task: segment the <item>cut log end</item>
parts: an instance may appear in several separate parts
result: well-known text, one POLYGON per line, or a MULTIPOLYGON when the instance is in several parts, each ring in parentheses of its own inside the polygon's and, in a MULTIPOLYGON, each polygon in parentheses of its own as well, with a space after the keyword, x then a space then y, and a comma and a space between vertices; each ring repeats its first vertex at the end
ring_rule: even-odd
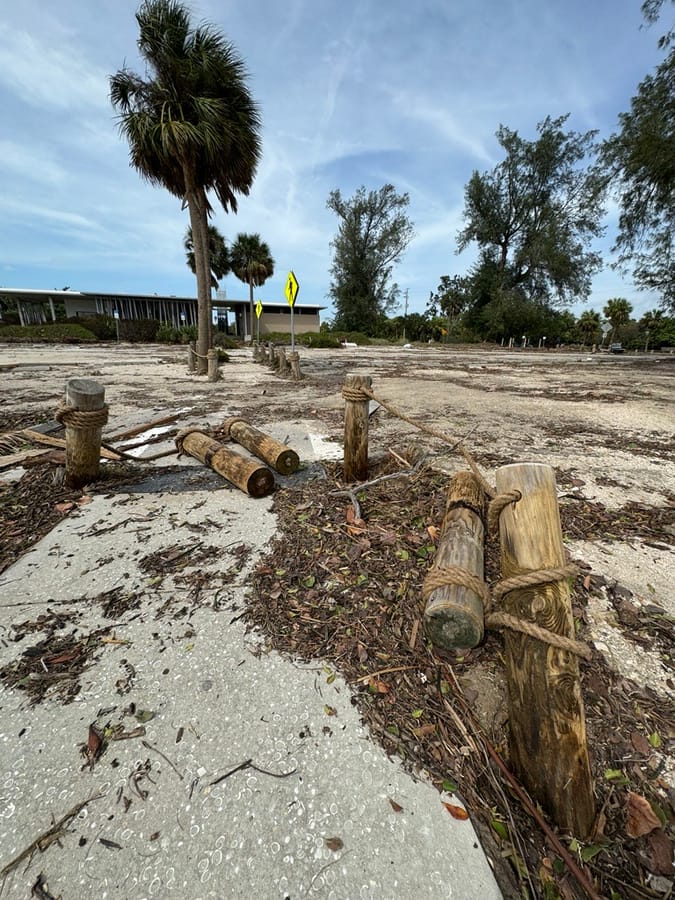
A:
POLYGON ((293 449, 288 449, 280 454, 276 461, 275 467, 280 474, 287 475, 292 474, 299 469, 300 461, 298 454, 293 449))
POLYGON ((260 467, 253 471, 249 477, 247 483, 246 488, 249 495, 255 498, 259 498, 269 495, 274 489, 274 477, 271 471, 265 467, 260 467))
POLYGON ((465 606, 459 606, 452 608, 445 605, 437 611, 427 609, 425 616, 425 629, 428 636, 435 645, 450 650, 466 650, 474 648, 480 644, 484 636, 482 606, 478 600, 480 611, 478 615, 472 615, 465 606))

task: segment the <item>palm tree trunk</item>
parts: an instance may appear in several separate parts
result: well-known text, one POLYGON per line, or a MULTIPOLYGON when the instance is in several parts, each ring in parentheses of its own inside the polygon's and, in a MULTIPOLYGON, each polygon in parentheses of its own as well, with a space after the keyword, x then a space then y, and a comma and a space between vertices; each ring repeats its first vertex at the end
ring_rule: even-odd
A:
POLYGON ((198 313, 197 318, 198 331, 197 346, 197 374, 207 374, 207 352, 211 345, 211 276, 208 239, 208 227, 206 209, 206 199, 203 191, 196 187, 191 187, 190 181, 186 178, 186 184, 188 185, 187 200, 193 239, 197 288, 198 313))
POLYGON ((251 342, 253 345, 254 339, 253 318, 254 314, 253 297, 253 280, 249 275, 249 324, 251 336, 251 342))

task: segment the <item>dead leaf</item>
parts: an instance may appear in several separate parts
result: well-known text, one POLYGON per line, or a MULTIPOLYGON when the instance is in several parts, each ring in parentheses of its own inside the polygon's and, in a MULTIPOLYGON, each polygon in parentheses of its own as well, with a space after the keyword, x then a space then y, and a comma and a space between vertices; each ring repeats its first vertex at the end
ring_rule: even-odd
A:
POLYGON ((326 715, 331 716, 337 716, 337 710, 331 706, 326 704, 325 706, 324 704, 324 711, 326 715))
POLYGON ((428 725, 421 726, 412 730, 415 737, 418 738, 435 733, 436 727, 434 724, 426 724, 428 725))
POLYGON ((445 802, 442 803, 448 811, 455 819, 460 820, 467 820, 469 816, 468 812, 462 807, 452 804, 445 802))
POLYGON ((89 757, 93 763, 100 754, 103 741, 101 736, 93 724, 90 723, 86 750, 89 757))
POLYGON ((77 505, 80 506, 86 505, 92 502, 92 497, 88 495, 82 495, 77 501, 77 505))
POLYGON ((427 526, 427 531, 432 541, 436 541, 440 538, 441 534, 441 530, 436 526, 427 526))
POLYGON ((368 653, 364 646, 359 642, 357 645, 357 654, 360 662, 363 663, 368 660, 368 653))
POLYGON ((343 848, 344 844, 340 837, 325 838, 325 844, 330 851, 336 852, 343 848))
POLYGON ((626 832, 629 837, 636 838, 648 834, 661 826, 661 823, 653 810, 647 799, 629 790, 627 797, 627 819, 626 832))
POLYGON ((591 577, 592 576, 588 575, 584 578, 583 583, 583 585, 586 591, 590 590, 591 584, 591 577))
POLYGON ((402 811, 403 807, 396 802, 390 798, 388 798, 391 806, 394 812, 398 813, 402 811))
POLYGON ((385 694, 389 692, 389 688, 387 684, 380 680, 379 680, 372 677, 368 679, 368 684, 370 688, 374 691, 378 693, 385 694))
POLYGON ((631 744, 636 751, 647 756, 650 753, 651 749, 649 742, 645 736, 639 732, 635 731, 631 733, 631 744))
POLYGON ((65 513, 71 511, 75 507, 75 503, 72 501, 66 501, 55 504, 54 508, 56 512, 65 513))
POLYGON ((675 854, 675 844, 662 829, 654 831, 646 838, 649 845, 650 853, 646 862, 649 869, 653 874, 658 875, 672 876, 673 870, 673 862, 675 854))

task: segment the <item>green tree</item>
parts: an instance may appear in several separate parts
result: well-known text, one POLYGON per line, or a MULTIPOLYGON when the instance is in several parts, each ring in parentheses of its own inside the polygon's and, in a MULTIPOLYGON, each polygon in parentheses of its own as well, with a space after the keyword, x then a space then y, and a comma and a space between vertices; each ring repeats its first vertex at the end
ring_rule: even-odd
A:
POLYGON ((254 306, 254 287, 262 286, 268 278, 274 274, 274 260, 271 255, 269 246, 261 238, 259 234, 251 234, 239 233, 232 247, 230 254, 230 262, 231 268, 237 278, 249 286, 249 325, 251 336, 253 336, 254 306))
POLYGON ((600 330, 601 323, 601 319, 600 315, 597 311, 589 309, 582 312, 577 322, 577 327, 582 336, 583 343, 593 344, 597 342, 597 338, 600 330))
MULTIPOLYGON (((145 64, 145 79, 125 67, 110 78, 110 100, 117 111, 120 130, 129 143, 131 163, 148 182, 166 188, 188 208, 193 238, 198 301, 198 353, 205 358, 211 339, 211 267, 209 259, 208 218, 213 211, 207 195, 212 190, 225 211, 237 211, 237 194, 249 194, 260 155, 260 115, 246 85, 246 71, 241 57, 220 32, 208 24, 193 28, 188 8, 176 0, 144 0, 135 15, 139 28, 138 48, 145 64)), ((205 372, 206 361, 198 358, 199 372, 205 372)))
POLYGON ((611 298, 603 308, 603 312, 612 327, 610 335, 609 342, 611 343, 619 329, 628 324, 633 308, 629 301, 623 298, 611 298))
POLYGON ((470 289, 470 279, 466 277, 442 275, 436 293, 431 293, 429 301, 428 308, 434 315, 438 311, 446 317, 448 338, 456 326, 460 316, 467 308, 471 300, 470 289))
MULTIPOLYGON (((219 285, 219 281, 229 273, 230 269, 229 253, 225 239, 215 226, 209 224, 208 229, 209 260, 211 275, 210 283, 212 288, 217 289, 219 285)), ((196 274, 196 265, 192 229, 188 227, 184 240, 184 245, 187 263, 192 272, 196 274)))
POLYGON ((407 215, 409 197, 407 193, 399 195, 390 183, 377 190, 366 192, 365 187, 360 187, 351 199, 345 200, 338 189, 330 193, 327 205, 339 218, 338 232, 331 243, 333 258, 331 269, 332 280, 329 293, 335 306, 335 326, 346 331, 361 331, 370 335, 375 335, 379 319, 398 302, 399 288, 392 280, 393 267, 401 258, 414 234, 413 226, 407 215))
POLYGON ((619 203, 619 230, 613 249, 618 255, 618 266, 632 269, 632 277, 639 287, 660 292, 664 308, 675 310, 675 45, 655 71, 639 84, 637 94, 632 98, 630 111, 619 115, 619 130, 603 144, 602 159, 608 178, 619 203))
POLYGON ((585 168, 581 165, 594 151, 595 131, 582 134, 562 130, 568 116, 555 119, 547 118, 537 126, 539 138, 530 142, 502 124, 496 132, 506 157, 490 172, 474 172, 465 189, 464 229, 458 235, 459 252, 475 241, 481 251, 480 267, 490 268, 494 281, 491 300, 502 294, 505 300, 514 291, 524 298, 538 302, 566 302, 589 295, 592 275, 600 268, 600 256, 589 247, 593 239, 601 235, 605 183, 594 163, 585 168))

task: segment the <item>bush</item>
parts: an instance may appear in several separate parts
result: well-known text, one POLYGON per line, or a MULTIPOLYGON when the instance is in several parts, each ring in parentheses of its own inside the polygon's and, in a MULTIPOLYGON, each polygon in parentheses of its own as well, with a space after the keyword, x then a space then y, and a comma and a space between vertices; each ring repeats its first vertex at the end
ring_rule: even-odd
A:
POLYGON ((137 320, 119 320, 119 332, 120 340, 136 343, 150 343, 155 341, 160 325, 160 321, 153 319, 141 319, 137 320))
POLYGON ((341 341, 343 340, 351 343, 355 343, 360 346, 369 345, 372 343, 371 339, 366 335, 360 332, 346 332, 338 331, 333 334, 341 341))
POLYGON ((323 333, 304 333, 296 336, 296 342, 306 347, 317 348, 337 348, 341 345, 335 334, 323 333))
POLYGON ((70 317, 65 320, 68 324, 77 325, 87 329, 94 334, 97 339, 102 341, 115 340, 117 336, 117 331, 114 318, 104 315, 93 315, 95 316, 77 317, 70 317))
POLYGON ((214 347, 226 349, 237 349, 239 346, 239 342, 231 336, 223 332, 215 332, 213 339, 213 343, 214 347))
POLYGON ((72 343, 90 342, 96 340, 96 336, 90 331, 80 325, 65 324, 57 323, 26 326, 19 326, 15 325, 0 327, 0 340, 11 342, 39 342, 72 343))
POLYGON ((224 349, 218 347, 218 360, 219 364, 226 363, 230 361, 230 357, 224 349))

